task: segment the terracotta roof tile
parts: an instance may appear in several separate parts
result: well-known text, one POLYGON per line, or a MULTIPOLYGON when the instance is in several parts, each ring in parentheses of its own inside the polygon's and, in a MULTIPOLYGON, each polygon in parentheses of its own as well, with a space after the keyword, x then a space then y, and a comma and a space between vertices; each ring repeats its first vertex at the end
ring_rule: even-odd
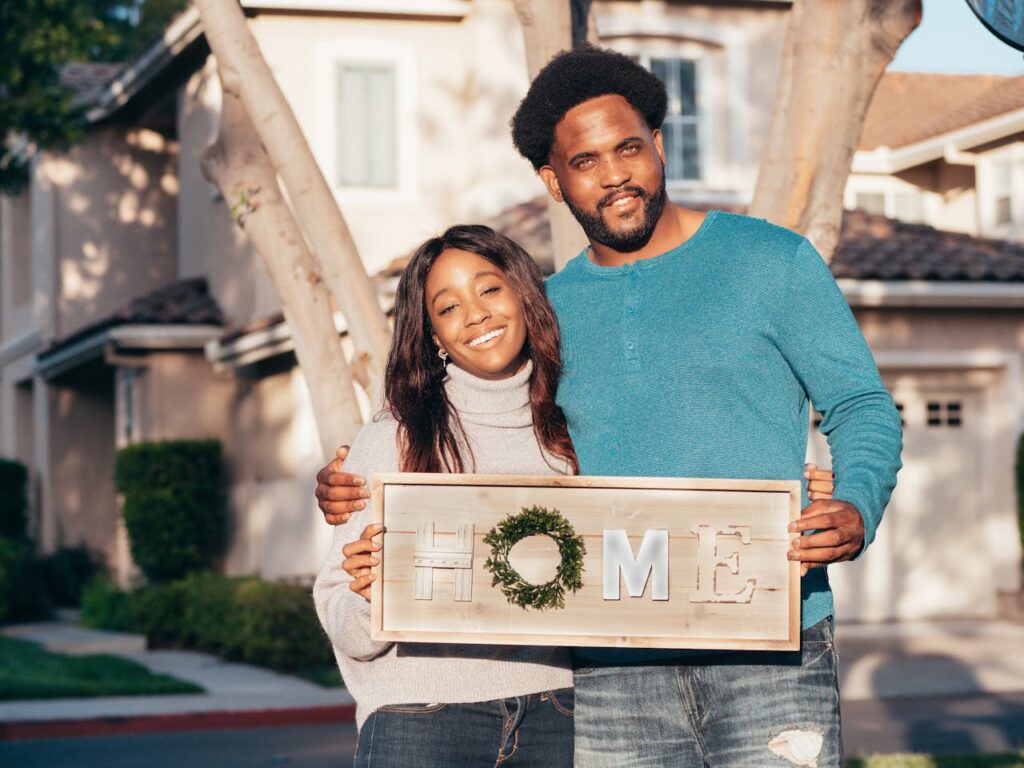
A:
POLYGON ((887 72, 882 78, 868 111, 859 146, 864 151, 884 146, 897 148, 977 123, 1024 107, 1024 76, 972 75, 902 72, 887 72))

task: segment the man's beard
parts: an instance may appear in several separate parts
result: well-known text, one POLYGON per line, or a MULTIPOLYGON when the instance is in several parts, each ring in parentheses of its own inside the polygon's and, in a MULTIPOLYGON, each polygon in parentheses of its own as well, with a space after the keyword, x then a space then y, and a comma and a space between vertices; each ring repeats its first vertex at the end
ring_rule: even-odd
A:
POLYGON ((638 186, 627 185, 611 193, 598 204, 596 214, 584 211, 573 204, 568 196, 564 196, 564 200, 590 240, 620 253, 630 253, 639 250, 647 245, 662 214, 667 197, 665 175, 663 174, 658 189, 652 194, 638 186), (606 200, 624 192, 633 193, 640 199, 643 219, 641 225, 632 231, 617 232, 610 230, 601 212, 607 205, 606 200))

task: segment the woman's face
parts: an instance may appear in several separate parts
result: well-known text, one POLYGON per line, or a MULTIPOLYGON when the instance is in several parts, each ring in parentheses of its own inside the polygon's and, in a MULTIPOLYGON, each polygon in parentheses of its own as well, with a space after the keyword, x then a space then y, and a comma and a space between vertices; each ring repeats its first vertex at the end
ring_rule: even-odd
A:
POLYGON ((467 372, 482 378, 493 379, 507 378, 517 372, 525 362, 523 351, 526 338, 526 325, 522 306, 502 271, 493 263, 474 253, 449 248, 442 252, 428 272, 425 289, 426 308, 433 330, 433 338, 438 347, 447 351, 450 360, 467 372))

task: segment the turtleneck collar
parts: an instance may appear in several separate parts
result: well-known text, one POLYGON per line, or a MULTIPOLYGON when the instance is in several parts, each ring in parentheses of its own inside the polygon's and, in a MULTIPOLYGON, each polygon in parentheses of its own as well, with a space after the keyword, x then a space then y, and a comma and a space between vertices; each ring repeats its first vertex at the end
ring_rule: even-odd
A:
POLYGON ((529 397, 529 381, 533 368, 532 361, 528 360, 523 368, 511 377, 498 380, 482 379, 467 372, 452 364, 448 364, 444 387, 449 400, 464 424, 468 423, 499 427, 519 428, 532 425, 532 414, 529 397))

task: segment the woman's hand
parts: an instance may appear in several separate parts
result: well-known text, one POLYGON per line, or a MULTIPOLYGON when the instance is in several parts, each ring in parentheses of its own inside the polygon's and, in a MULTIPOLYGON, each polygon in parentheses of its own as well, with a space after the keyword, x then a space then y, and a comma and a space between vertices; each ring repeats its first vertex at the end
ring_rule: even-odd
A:
POLYGON ((832 495, 834 490, 834 475, 830 470, 824 469, 819 469, 815 464, 807 463, 805 467, 804 477, 808 480, 808 496, 811 501, 824 500, 832 499, 832 495))
POLYGON ((364 509, 366 505, 365 500, 371 496, 365 485, 365 479, 360 476, 344 472, 343 466, 349 450, 348 446, 341 446, 336 453, 336 457, 318 472, 315 493, 318 505, 322 512, 327 523, 333 525, 340 525, 346 523, 354 512, 364 509))
POLYGON ((382 544, 373 540, 384 532, 383 524, 370 524, 364 528, 360 538, 344 546, 342 552, 345 556, 342 567, 352 578, 349 587, 352 591, 370 601, 371 584, 377 577, 371 573, 371 567, 379 563, 379 557, 373 555, 381 550, 382 544))

